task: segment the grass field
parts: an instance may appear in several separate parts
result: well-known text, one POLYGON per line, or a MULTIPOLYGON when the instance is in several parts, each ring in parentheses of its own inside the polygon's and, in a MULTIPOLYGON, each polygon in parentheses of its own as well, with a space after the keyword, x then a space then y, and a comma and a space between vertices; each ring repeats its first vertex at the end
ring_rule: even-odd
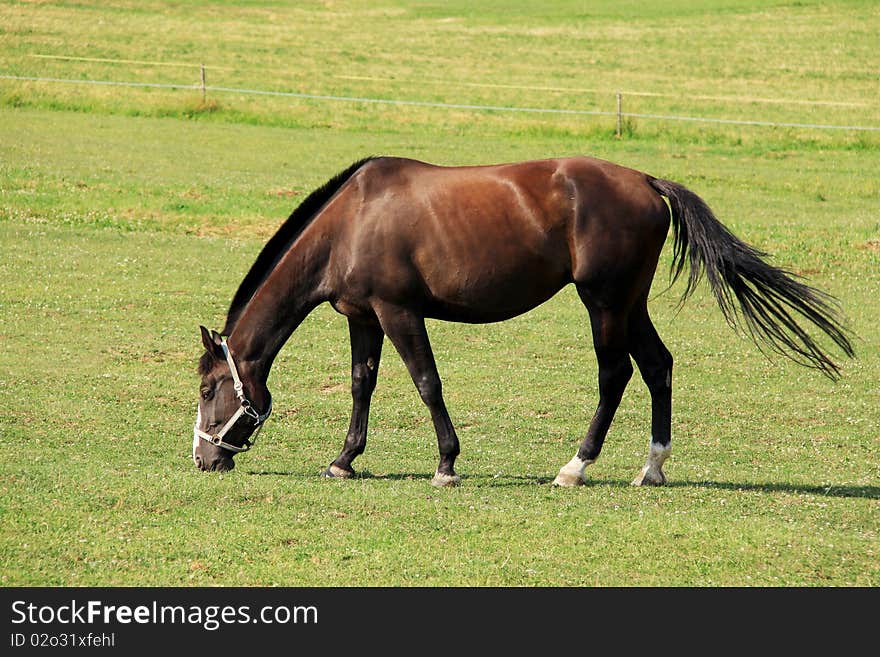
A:
MULTIPOLYGON (((225 93, 110 87, 0 80, 0 585, 25 585, 451 585, 661 585, 876 586, 880 581, 880 325, 880 133, 630 120, 623 139, 614 138, 614 118, 331 102, 225 93), (310 190, 364 154, 399 154, 452 165, 574 154, 592 154, 684 183, 702 195, 733 231, 841 300, 858 352, 836 384, 778 358, 768 362, 749 340, 730 330, 704 289, 676 314, 680 284, 661 296, 670 254, 664 254, 650 307, 658 329, 676 359, 672 458, 666 466, 669 487, 642 490, 627 485, 645 460, 650 402, 640 379, 633 378, 587 487, 562 491, 548 485, 582 437, 596 400, 596 369, 585 312, 570 288, 525 317, 490 326, 429 324, 450 411, 461 438, 462 487, 439 491, 428 485, 438 457, 431 423, 400 360, 387 346, 373 405, 368 451, 354 463, 363 476, 343 483, 318 477, 341 447, 350 412, 347 323, 325 305, 310 316, 281 353, 269 381, 276 409, 255 449, 228 475, 200 474, 190 461, 200 323, 220 329, 231 296, 265 240, 310 190)), ((874 63, 880 11, 872 2, 764 2, 753 0, 675 1, 652 5, 587 1, 554 3, 362 2, 285 3, 7 2, 0 4, 0 75, 191 84, 198 80, 198 67, 53 59, 47 56, 207 65, 210 85, 461 104, 611 110, 618 89, 631 112, 842 125, 880 126, 880 88, 874 63)))

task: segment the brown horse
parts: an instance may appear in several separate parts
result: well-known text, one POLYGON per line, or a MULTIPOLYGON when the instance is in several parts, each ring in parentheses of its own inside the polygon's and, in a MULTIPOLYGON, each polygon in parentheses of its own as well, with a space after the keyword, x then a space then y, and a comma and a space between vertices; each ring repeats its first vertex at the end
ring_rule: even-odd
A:
POLYGON ((598 366, 599 404, 575 457, 559 471, 554 484, 568 486, 584 483, 584 467, 595 461, 636 363, 653 399, 648 461, 633 484, 664 484, 662 466, 670 452, 671 427, 672 359, 649 318, 646 301, 671 220, 674 233, 673 280, 690 264, 685 299, 704 272, 723 313, 732 326, 742 321, 753 339, 835 379, 839 368, 794 318, 798 314, 820 329, 849 356, 854 355, 845 331, 835 316, 835 300, 764 261, 765 255, 732 236, 699 197, 681 185, 600 160, 582 157, 476 167, 441 167, 406 159, 383 157, 360 160, 310 195, 267 243, 233 298, 222 335, 200 327, 206 351, 198 365, 201 378, 199 410, 193 437, 193 461, 203 470, 231 470, 235 453, 246 450, 272 408, 266 382, 274 359, 293 331, 316 306, 327 301, 348 320, 351 341, 353 412, 343 449, 324 474, 333 477, 352 477, 352 461, 365 450, 370 402, 386 334, 399 353, 432 417, 441 459, 432 483, 442 487, 460 482, 453 468, 460 445, 443 399, 440 380, 425 325, 425 318, 474 323, 499 322, 530 311, 572 282, 589 314, 598 366))

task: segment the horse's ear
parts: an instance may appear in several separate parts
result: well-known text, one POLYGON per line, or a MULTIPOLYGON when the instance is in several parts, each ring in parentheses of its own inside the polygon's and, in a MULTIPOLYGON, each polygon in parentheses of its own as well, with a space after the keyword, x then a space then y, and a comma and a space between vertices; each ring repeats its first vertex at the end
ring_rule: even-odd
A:
POLYGON ((209 331, 205 326, 200 326, 201 338, 207 352, 212 354, 216 357, 221 359, 225 357, 221 347, 222 337, 215 331, 209 331))

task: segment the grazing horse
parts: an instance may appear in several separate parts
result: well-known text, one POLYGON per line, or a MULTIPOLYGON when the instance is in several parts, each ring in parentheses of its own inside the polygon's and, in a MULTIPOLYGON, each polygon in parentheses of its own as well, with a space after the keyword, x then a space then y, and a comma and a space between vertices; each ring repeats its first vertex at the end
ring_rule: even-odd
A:
POLYGON ((438 486, 456 485, 461 480, 453 468, 460 444, 445 405, 424 318, 473 323, 499 322, 532 310, 572 282, 589 314, 598 368, 599 404, 575 456, 561 469, 553 484, 569 487, 584 483, 584 468, 596 460, 635 363, 651 394, 652 416, 648 459, 633 484, 658 485, 666 482, 662 467, 670 452, 673 359, 648 316, 647 297, 671 222, 674 236, 672 280, 690 265, 684 302, 704 272, 722 312, 732 326, 742 323, 755 340, 834 379, 840 369, 794 318, 799 315, 817 327, 851 358, 853 351, 845 329, 835 317, 836 300, 764 261, 766 255, 741 241, 722 225, 701 198, 681 185, 602 160, 578 157, 489 166, 442 167, 403 158, 379 157, 358 161, 307 197, 263 248, 232 300, 222 333, 200 328, 205 351, 199 363, 200 397, 191 453, 200 470, 230 470, 236 453, 247 450, 272 409, 266 383, 273 361, 294 330, 314 308, 325 301, 347 318, 351 342, 353 411, 342 451, 326 470, 326 477, 353 477, 352 461, 365 450, 371 395, 375 387, 384 337, 388 337, 402 358, 434 422, 441 459, 431 483, 438 486))

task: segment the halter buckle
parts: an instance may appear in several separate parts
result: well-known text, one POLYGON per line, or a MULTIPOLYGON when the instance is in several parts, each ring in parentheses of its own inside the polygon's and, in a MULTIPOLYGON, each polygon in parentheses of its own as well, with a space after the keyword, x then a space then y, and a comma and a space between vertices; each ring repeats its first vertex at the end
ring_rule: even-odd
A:
POLYGON ((252 418, 256 423, 258 425, 262 423, 263 419, 258 412, 254 409, 249 400, 243 399, 241 406, 244 414, 252 418))

